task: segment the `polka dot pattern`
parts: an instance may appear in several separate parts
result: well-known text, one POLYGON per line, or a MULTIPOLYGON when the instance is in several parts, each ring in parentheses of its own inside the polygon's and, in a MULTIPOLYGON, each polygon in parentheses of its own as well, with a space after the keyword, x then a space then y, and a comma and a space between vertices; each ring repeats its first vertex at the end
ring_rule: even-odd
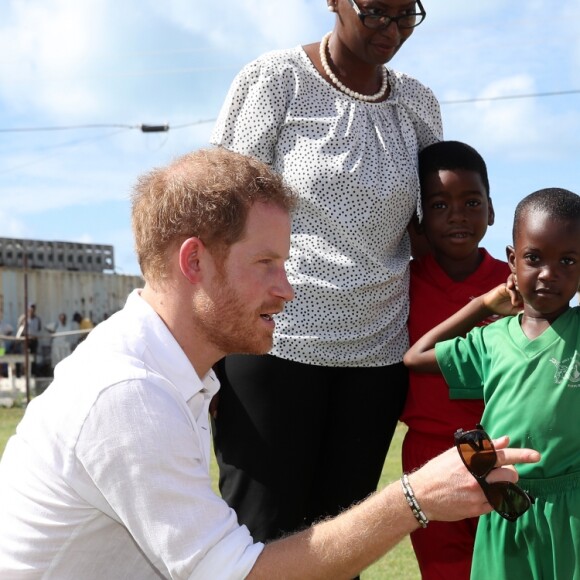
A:
POLYGON ((293 219, 291 253, 287 266, 288 275, 297 295, 277 319, 273 355, 308 364, 332 366, 380 366, 400 362, 408 345, 407 330, 409 262, 410 248, 406 228, 420 201, 416 162, 419 149, 442 138, 439 106, 431 91, 409 76, 389 70, 390 97, 382 103, 366 103, 342 93, 320 76, 301 47, 268 53, 246 66, 233 82, 212 135, 212 142, 238 152, 255 156, 279 171, 300 194, 299 208, 293 219))

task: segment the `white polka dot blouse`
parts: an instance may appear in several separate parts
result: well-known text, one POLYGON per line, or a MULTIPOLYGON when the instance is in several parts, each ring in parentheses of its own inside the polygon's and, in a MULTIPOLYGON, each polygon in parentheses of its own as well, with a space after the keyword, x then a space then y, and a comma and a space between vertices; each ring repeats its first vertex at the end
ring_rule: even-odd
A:
POLYGON ((405 229, 420 203, 417 167, 417 151, 442 138, 440 110, 432 91, 411 77, 388 69, 390 96, 386 101, 370 104, 346 95, 324 80, 301 47, 268 53, 246 66, 235 78, 214 128, 211 143, 261 159, 283 175, 287 183, 300 193, 300 205, 293 219, 290 259, 287 264, 288 277, 297 294, 277 319, 273 355, 308 364, 331 366, 381 366, 400 362, 408 346, 407 328, 410 243, 405 229))

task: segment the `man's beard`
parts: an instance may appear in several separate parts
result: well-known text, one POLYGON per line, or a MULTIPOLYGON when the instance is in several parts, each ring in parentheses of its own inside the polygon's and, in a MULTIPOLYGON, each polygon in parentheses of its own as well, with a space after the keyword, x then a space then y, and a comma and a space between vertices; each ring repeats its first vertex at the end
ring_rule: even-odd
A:
POLYGON ((194 314, 197 327, 207 340, 225 354, 239 353, 248 354, 265 354, 271 349, 273 341, 273 334, 260 324, 260 312, 277 311, 282 309, 283 305, 278 302, 267 305, 261 305, 259 310, 251 310, 240 297, 225 276, 219 276, 214 286, 212 296, 204 296, 194 307, 194 314))

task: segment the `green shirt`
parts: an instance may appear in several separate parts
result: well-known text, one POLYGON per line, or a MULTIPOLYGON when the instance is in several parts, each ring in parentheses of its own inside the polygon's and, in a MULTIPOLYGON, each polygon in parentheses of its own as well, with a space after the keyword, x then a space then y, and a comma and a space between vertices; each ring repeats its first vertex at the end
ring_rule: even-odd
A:
MULTIPOLYGON (((438 343, 435 348, 438 363, 449 386, 451 398, 484 398, 485 408, 481 423, 492 438, 508 434, 513 447, 532 447, 542 454, 541 462, 531 465, 519 465, 518 470, 522 478, 547 478, 580 471, 580 362, 578 353, 580 342, 580 309, 576 307, 568 310, 537 338, 530 340, 523 333, 520 325, 521 315, 501 319, 487 326, 474 328, 465 338, 457 338, 438 343)), ((475 425, 457 425, 465 429, 473 429, 475 425)))

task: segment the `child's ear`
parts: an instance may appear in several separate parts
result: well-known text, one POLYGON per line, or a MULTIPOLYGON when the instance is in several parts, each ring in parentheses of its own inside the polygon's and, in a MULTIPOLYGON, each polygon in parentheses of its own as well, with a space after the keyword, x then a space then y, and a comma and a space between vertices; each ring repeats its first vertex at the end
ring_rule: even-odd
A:
POLYGON ((411 220, 408 227, 409 231, 412 227, 414 233, 415 233, 419 235, 423 235, 424 234, 424 230, 423 225, 419 220, 417 214, 415 213, 411 219, 411 220))
POLYGON ((494 224, 495 218, 495 213, 491 197, 489 197, 488 200, 488 226, 492 226, 494 224))
POLYGON ((407 228, 411 243, 411 258, 417 259, 427 254, 431 253, 430 243, 425 235, 423 226, 419 221, 416 215, 414 215, 407 228))
POLYGON ((506 255, 508 264, 513 275, 515 276, 516 270, 515 260, 516 260, 514 247, 510 245, 509 244, 506 248, 506 255))
MULTIPOLYGON (((513 281, 516 290, 519 292, 516 271, 516 256, 514 247, 509 244, 506 248, 506 254, 508 263, 511 273, 511 277, 513 281)), ((509 285, 509 279, 508 282, 509 285)))

